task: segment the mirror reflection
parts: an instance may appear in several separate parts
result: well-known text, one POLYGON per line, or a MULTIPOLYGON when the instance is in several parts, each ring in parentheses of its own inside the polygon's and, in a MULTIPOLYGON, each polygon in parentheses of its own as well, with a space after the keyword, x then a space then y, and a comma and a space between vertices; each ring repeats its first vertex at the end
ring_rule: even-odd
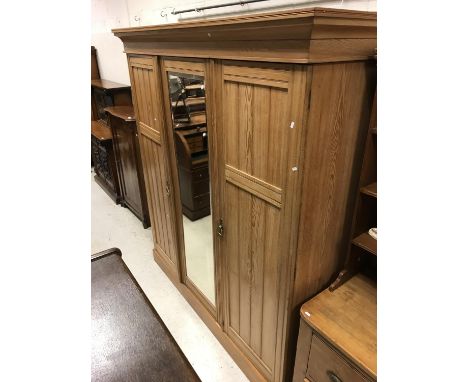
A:
POLYGON ((186 269, 188 278, 205 297, 215 306, 215 300, 214 266, 211 209, 209 165, 208 138, 206 120, 205 85, 204 77, 187 74, 170 72, 168 76, 175 148, 177 163, 183 218, 186 269))

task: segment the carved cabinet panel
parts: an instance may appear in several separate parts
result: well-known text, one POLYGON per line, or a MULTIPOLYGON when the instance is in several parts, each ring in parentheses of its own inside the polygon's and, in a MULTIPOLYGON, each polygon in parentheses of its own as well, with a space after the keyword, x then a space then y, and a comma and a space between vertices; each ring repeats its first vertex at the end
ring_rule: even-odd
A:
POLYGON ((95 180, 112 199, 119 204, 121 197, 119 183, 119 179, 116 164, 114 148, 113 149, 112 134, 110 128, 101 121, 91 121, 91 153, 95 174, 95 180))

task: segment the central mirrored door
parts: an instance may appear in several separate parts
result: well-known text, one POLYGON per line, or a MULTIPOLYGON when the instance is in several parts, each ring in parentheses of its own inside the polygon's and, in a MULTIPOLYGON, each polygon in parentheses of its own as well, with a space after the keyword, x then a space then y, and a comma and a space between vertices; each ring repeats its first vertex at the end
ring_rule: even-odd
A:
POLYGON ((205 79, 204 71, 191 70, 202 67, 200 63, 175 62, 165 67, 167 90, 166 94, 170 107, 171 129, 177 166, 180 199, 181 203, 184 245, 185 284, 208 302, 214 308, 216 304, 214 254, 213 247, 213 228, 211 200, 210 161, 209 138, 207 125, 206 108, 205 79))

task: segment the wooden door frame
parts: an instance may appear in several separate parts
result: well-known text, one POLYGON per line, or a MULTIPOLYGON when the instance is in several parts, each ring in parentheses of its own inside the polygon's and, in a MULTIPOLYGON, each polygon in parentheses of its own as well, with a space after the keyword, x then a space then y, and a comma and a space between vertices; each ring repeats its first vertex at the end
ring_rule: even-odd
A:
POLYGON ((160 70, 163 98, 163 106, 165 114, 165 133, 168 138, 168 157, 170 164, 174 202, 176 228, 178 245, 179 273, 180 282, 186 286, 217 322, 221 321, 222 305, 218 287, 222 280, 220 272, 219 259, 216 231, 216 227, 219 205, 214 199, 218 193, 219 188, 216 175, 217 167, 217 157, 215 140, 210 138, 213 133, 212 116, 214 112, 211 99, 213 88, 210 76, 211 70, 210 61, 202 59, 190 59, 175 57, 159 56, 160 70), (167 77, 168 72, 185 73, 203 77, 205 79, 206 93, 205 101, 206 109, 209 155, 208 159, 211 190, 210 194, 212 223, 215 300, 214 306, 208 299, 190 279, 187 274, 185 248, 182 207, 176 153, 173 135, 171 108, 169 101, 169 85, 167 77))

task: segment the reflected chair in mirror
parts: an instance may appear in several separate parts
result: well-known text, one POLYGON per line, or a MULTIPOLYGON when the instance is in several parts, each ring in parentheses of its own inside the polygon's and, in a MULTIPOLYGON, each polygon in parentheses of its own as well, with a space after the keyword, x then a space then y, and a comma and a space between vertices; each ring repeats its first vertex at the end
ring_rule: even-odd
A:
POLYGON ((170 90, 171 106, 172 117, 174 122, 190 122, 190 114, 186 102, 187 94, 185 91, 184 85, 179 77, 174 76, 169 79, 170 90))

